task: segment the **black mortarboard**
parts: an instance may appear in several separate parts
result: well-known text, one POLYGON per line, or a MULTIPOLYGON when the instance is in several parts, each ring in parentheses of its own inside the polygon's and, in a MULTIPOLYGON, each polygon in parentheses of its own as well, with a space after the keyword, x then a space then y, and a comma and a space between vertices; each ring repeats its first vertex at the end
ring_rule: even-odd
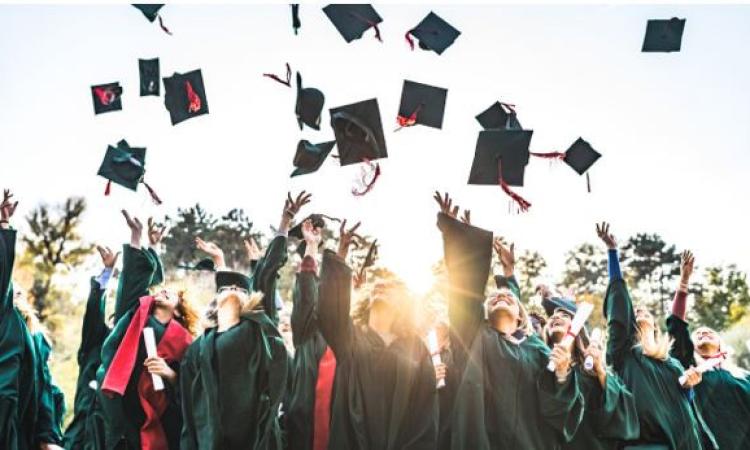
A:
POLYGON ((301 75, 298 71, 296 76, 297 88, 297 95, 295 111, 300 129, 302 130, 304 124, 316 130, 320 129, 321 114, 324 104, 325 99, 324 95, 320 90, 313 88, 303 88, 301 75))
POLYGON ((341 166, 375 160, 387 157, 387 151, 377 99, 372 99, 331 109, 330 108, 331 124, 334 131, 341 166))
POLYGON ((306 140, 299 140, 293 162, 295 168, 290 177, 312 173, 319 169, 335 145, 335 141, 326 142, 318 144, 312 144, 306 140))
POLYGON ((419 40, 419 47, 425 50, 432 50, 440 55, 451 45, 461 33, 455 28, 431 11, 416 27, 407 32, 406 38, 413 50, 414 47, 411 35, 419 40))
POLYGON ((194 265, 182 265, 178 267, 183 269, 197 271, 215 271, 215 266, 213 261, 209 258, 205 258, 200 260, 194 265))
POLYGON ((451 278, 452 288, 456 292, 474 297, 472 300, 482 303, 491 267, 493 234, 489 231, 462 222, 443 213, 439 213, 437 225, 444 235, 444 246, 445 260, 451 269, 451 278))
POLYGON ((496 129, 512 129, 521 130, 522 128, 512 104, 511 105, 497 101, 483 112, 476 116, 476 119, 485 130, 496 129))
POLYGON ((502 178, 508 186, 523 186, 524 171, 529 159, 529 146, 532 134, 532 130, 489 130, 481 131, 477 141, 474 159, 469 178, 469 184, 484 185, 500 185, 499 172, 502 172, 502 178))
POLYGON ((146 148, 138 148, 130 147, 126 141, 122 140, 116 145, 118 147, 108 146, 104 159, 97 174, 109 180, 131 190, 136 191, 138 185, 143 178, 145 171, 145 160, 146 148))
POLYGON ((579 137, 570 147, 565 153, 564 161, 580 175, 583 175, 601 156, 601 154, 594 150, 588 142, 579 137))
POLYGON ((217 291, 223 287, 235 286, 250 291, 252 290, 252 282, 251 278, 239 272, 227 271, 217 271, 215 277, 217 291))
POLYGON ((160 76, 159 61, 158 57, 153 59, 139 59, 140 87, 140 96, 160 96, 160 76))
POLYGON ((323 8, 323 10, 347 43, 362 37, 363 33, 371 27, 375 29, 375 37, 381 41, 380 33, 377 25, 382 22, 382 19, 370 4, 329 4, 323 8))
POLYGON ((419 124, 440 129, 442 125, 445 109, 447 93, 447 89, 442 88, 405 80, 403 86, 398 117, 398 122, 400 126, 409 126, 419 124))
POLYGON ((184 74, 175 73, 172 77, 163 78, 165 89, 165 105, 170 114, 172 125, 175 125, 190 118, 209 113, 207 102, 201 70, 198 69, 184 74))
POLYGON ((673 18, 666 20, 649 20, 647 24, 647 29, 642 48, 642 52, 671 52, 680 51, 682 36, 684 29, 686 19, 673 18))
POLYGON ((134 7, 140 10, 143 14, 150 22, 154 22, 158 16, 158 12, 165 4, 133 4, 134 7))
POLYGON ((122 110, 121 98, 123 90, 119 83, 120 82, 107 83, 109 84, 96 85, 91 87, 95 114, 106 113, 106 112, 122 110))
POLYGON ((326 222, 325 224, 324 216, 320 214, 311 214, 306 218, 302 221, 289 230, 288 236, 294 238, 301 240, 297 246, 297 252, 300 256, 304 256, 306 248, 306 243, 303 238, 302 229, 302 224, 307 220, 311 220, 312 224, 314 228, 325 228, 326 222))
POLYGON ((577 306, 573 300, 560 297, 551 297, 542 299, 542 305, 548 317, 553 315, 557 309, 562 309, 574 315, 576 314, 577 310, 577 306))

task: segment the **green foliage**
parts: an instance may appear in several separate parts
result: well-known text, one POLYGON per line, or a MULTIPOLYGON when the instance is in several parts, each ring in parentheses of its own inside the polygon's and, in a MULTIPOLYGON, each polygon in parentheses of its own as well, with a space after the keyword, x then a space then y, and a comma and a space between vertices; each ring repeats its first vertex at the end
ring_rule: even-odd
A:
POLYGON ((639 290, 644 293, 647 299, 646 304, 657 316, 666 314, 666 303, 672 295, 679 272, 680 255, 676 250, 674 245, 669 245, 657 234, 640 233, 628 239, 622 253, 622 261, 624 268, 635 281, 639 290))
POLYGON ((593 245, 589 243, 585 243, 568 252, 566 260, 566 265, 563 274, 562 284, 573 290, 577 297, 587 293, 595 293, 603 295, 608 281, 607 268, 607 257, 604 251, 600 245, 593 245))
POLYGON ((520 285, 522 298, 527 299, 535 294, 535 288, 543 271, 547 266, 547 262, 538 252, 534 251, 526 250, 520 256, 517 261, 516 266, 518 280, 520 285))
POLYGON ((748 289, 747 275, 737 270, 736 266, 731 265, 726 267, 709 267, 705 269, 705 280, 704 285, 695 290, 693 312, 697 318, 697 322, 717 330, 722 330, 741 321, 747 315, 750 302, 750 293, 748 289))

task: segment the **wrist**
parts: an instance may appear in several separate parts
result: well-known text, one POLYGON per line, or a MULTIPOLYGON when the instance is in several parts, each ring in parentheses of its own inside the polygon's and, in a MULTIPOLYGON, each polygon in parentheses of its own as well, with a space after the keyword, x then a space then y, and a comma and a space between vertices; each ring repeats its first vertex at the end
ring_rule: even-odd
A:
POLYGON ((319 243, 314 241, 305 241, 306 243, 305 256, 310 256, 314 257, 318 254, 319 250, 319 243))
POLYGON ((556 370, 555 373, 556 380, 558 384, 564 384, 568 379, 570 372, 569 366, 568 368, 566 368, 564 372, 560 371, 561 370, 556 370))
POLYGON ((504 277, 509 278, 513 277, 514 275, 514 268, 510 267, 512 268, 506 269, 504 266, 503 269, 503 273, 504 277))

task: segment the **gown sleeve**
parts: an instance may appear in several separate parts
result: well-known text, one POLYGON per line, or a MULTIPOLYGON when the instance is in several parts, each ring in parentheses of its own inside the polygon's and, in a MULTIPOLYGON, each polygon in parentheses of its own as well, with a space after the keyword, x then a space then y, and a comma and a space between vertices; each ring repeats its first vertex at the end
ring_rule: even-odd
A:
POLYGON ((182 396, 181 406, 183 422, 181 431, 180 446, 182 450, 198 450, 194 416, 193 411, 194 402, 193 397, 193 392, 191 388, 196 376, 196 370, 198 345, 194 343, 188 349, 181 363, 181 367, 179 373, 179 379, 180 389, 182 396))
POLYGON ((506 277, 502 275, 497 275, 493 278, 495 278, 496 288, 508 288, 517 298, 523 302, 521 297, 521 293, 520 286, 514 274, 509 277, 506 277))
POLYGON ((0 229, 0 265, 0 304, 2 308, 0 312, 0 318, 2 318, 10 312, 13 308, 13 304, 11 280, 15 257, 16 231, 8 229, 0 229))
POLYGON ((353 323, 350 315, 352 272, 343 259, 328 249, 324 253, 321 271, 318 300, 318 322, 320 331, 337 358, 342 359, 350 355, 353 331, 353 323))
POLYGON ((694 347, 689 330, 689 326, 685 318, 685 306, 687 293, 683 291, 677 290, 675 294, 672 313, 667 319, 667 330, 670 336, 673 340, 673 344, 670 350, 670 356, 678 360, 685 369, 696 365, 694 353, 694 347))
POLYGON ((607 320, 609 338, 607 344, 607 360, 612 364, 615 371, 619 373, 622 366, 623 359, 627 353, 631 351, 636 339, 637 327, 631 298, 625 282, 619 274, 619 264, 616 251, 610 250, 609 254, 610 276, 610 282, 605 296, 604 307, 604 315, 607 320), (616 264, 616 270, 612 269, 616 264))
POLYGON ((584 404, 583 398, 579 386, 578 375, 574 370, 563 384, 558 383, 555 378, 555 374, 542 367, 537 381, 539 410, 545 422, 559 434, 564 442, 569 442, 575 434, 583 418, 584 404))
POLYGON ((608 372, 606 378, 605 385, 602 389, 600 399, 594 405, 585 405, 593 411, 596 422, 596 430, 601 438, 625 441, 638 439, 640 431, 634 396, 624 384, 618 375, 608 372))
MULTIPOLYGON (((15 448, 18 437, 18 377, 20 372, 21 356, 20 340, 18 336, 13 336, 11 327, 5 326, 0 331, 0 448, 15 448)), ((0 311, 0 324, 5 325, 12 319, 8 316, 13 313, 13 295, 11 287, 11 276, 15 255, 16 230, 0 229, 0 300, 2 307, 0 311)))
POLYGON ((51 350, 50 346, 43 334, 37 333, 33 338, 38 356, 37 362, 38 366, 36 371, 39 378, 38 383, 39 388, 38 397, 39 399, 37 413, 37 420, 35 426, 35 441, 37 444, 48 443, 61 445, 62 439, 61 424, 56 420, 57 416, 57 412, 54 391, 54 387, 48 364, 48 360, 51 350))
POLYGON ((78 353, 78 363, 80 367, 85 363, 86 359, 92 349, 96 348, 102 344, 108 332, 105 317, 106 300, 105 291, 96 279, 92 278, 90 281, 90 289, 83 320, 81 335, 81 342, 78 353))
POLYGON ((283 235, 278 235, 272 240, 267 249, 265 254, 257 263, 253 272, 253 290, 263 292, 262 303, 265 311, 268 316, 274 323, 278 323, 278 315, 276 307, 275 298, 276 288, 279 270, 283 267, 287 260, 287 237, 283 235))
POLYGON ((316 271, 316 264, 314 258, 310 256, 305 256, 301 265, 300 270, 297 274, 293 294, 293 308, 291 314, 291 327, 294 347, 298 347, 302 345, 317 334, 318 330, 317 320, 315 308, 318 302, 318 281, 316 271))
POLYGON ((123 245, 123 260, 116 297, 115 308, 115 315, 114 319, 117 323, 123 315, 129 311, 136 309, 139 301, 140 297, 148 295, 148 291, 158 264, 147 250, 134 248, 128 244, 123 245))

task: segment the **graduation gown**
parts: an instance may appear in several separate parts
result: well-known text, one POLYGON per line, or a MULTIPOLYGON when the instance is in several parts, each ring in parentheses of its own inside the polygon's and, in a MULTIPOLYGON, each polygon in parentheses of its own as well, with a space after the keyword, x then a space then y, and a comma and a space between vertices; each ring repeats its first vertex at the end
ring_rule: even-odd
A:
POLYGON ((79 370, 74 402, 74 416, 64 435, 64 447, 68 450, 100 450, 104 448, 104 439, 103 430, 104 424, 100 404, 97 398, 95 384, 92 388, 92 382, 96 383, 96 372, 101 363, 101 351, 103 343, 110 331, 106 323, 105 316, 106 301, 105 292, 93 277, 90 281, 90 291, 83 320, 80 344, 77 357, 79 370))
MULTIPOLYGON (((721 450, 729 450, 750 449, 750 376, 738 378, 728 371, 719 367, 703 373, 701 382, 694 387, 695 395, 695 402, 701 415, 713 433, 721 450)), ((667 320, 668 330, 674 341, 671 353, 686 369, 692 366, 696 366, 693 343, 689 333, 688 324, 677 316, 671 315, 667 320)))
POLYGON ((52 350, 48 341, 43 333, 39 332, 32 335, 38 357, 37 362, 36 376, 38 399, 38 407, 36 429, 36 445, 43 443, 62 444, 62 424, 64 413, 64 400, 62 392, 54 383, 49 369, 48 362, 52 350))
POLYGON ((277 328, 275 297, 275 288, 278 272, 286 261, 286 238, 278 235, 270 244, 263 258, 259 260, 253 273, 253 288, 263 293, 263 311, 244 312, 238 324, 220 333, 216 328, 210 328, 190 346, 183 361, 180 376, 184 424, 181 436, 181 450, 279 450, 283 448, 283 439, 279 415, 280 405, 286 394, 289 359, 282 337, 277 328))
POLYGON ((637 326, 631 298, 624 280, 615 278, 609 283, 604 304, 604 314, 608 321, 609 339, 607 345, 607 359, 634 396, 640 424, 640 435, 638 439, 627 443, 635 448, 639 446, 660 445, 675 450, 697 450, 715 447, 711 433, 700 416, 694 411, 689 396, 689 391, 680 387, 678 379, 683 372, 683 368, 677 360, 671 357, 664 361, 657 360, 644 355, 641 347, 637 345, 637 326), (704 447, 704 441, 710 445, 704 447))
POLYGON ((437 447, 438 410, 435 375, 430 354, 423 342, 417 336, 396 338, 390 345, 386 345, 376 332, 367 327, 355 326, 350 316, 351 270, 341 258, 331 251, 325 251, 323 258, 319 296, 319 328, 335 355, 337 363, 335 378, 329 446, 329 450, 432 450, 437 447))
POLYGON ((581 421, 584 407, 577 375, 574 370, 564 383, 557 383, 554 373, 546 370, 550 351, 541 339, 534 334, 525 337, 519 336, 520 343, 514 343, 504 337, 484 320, 483 304, 485 287, 488 279, 491 254, 491 233, 459 222, 442 213, 438 215, 438 225, 443 233, 446 264, 450 281, 449 316, 452 333, 451 345, 455 369, 460 376, 451 389, 455 392, 450 433, 453 450, 465 450, 514 449, 518 448, 546 450, 559 448, 573 437, 581 421))
POLYGON ((11 279, 15 256, 16 231, 0 229, 0 448, 10 450, 25 450, 33 448, 35 443, 35 427, 38 410, 38 395, 36 382, 37 358, 34 342, 23 318, 13 305, 13 295, 11 279))

